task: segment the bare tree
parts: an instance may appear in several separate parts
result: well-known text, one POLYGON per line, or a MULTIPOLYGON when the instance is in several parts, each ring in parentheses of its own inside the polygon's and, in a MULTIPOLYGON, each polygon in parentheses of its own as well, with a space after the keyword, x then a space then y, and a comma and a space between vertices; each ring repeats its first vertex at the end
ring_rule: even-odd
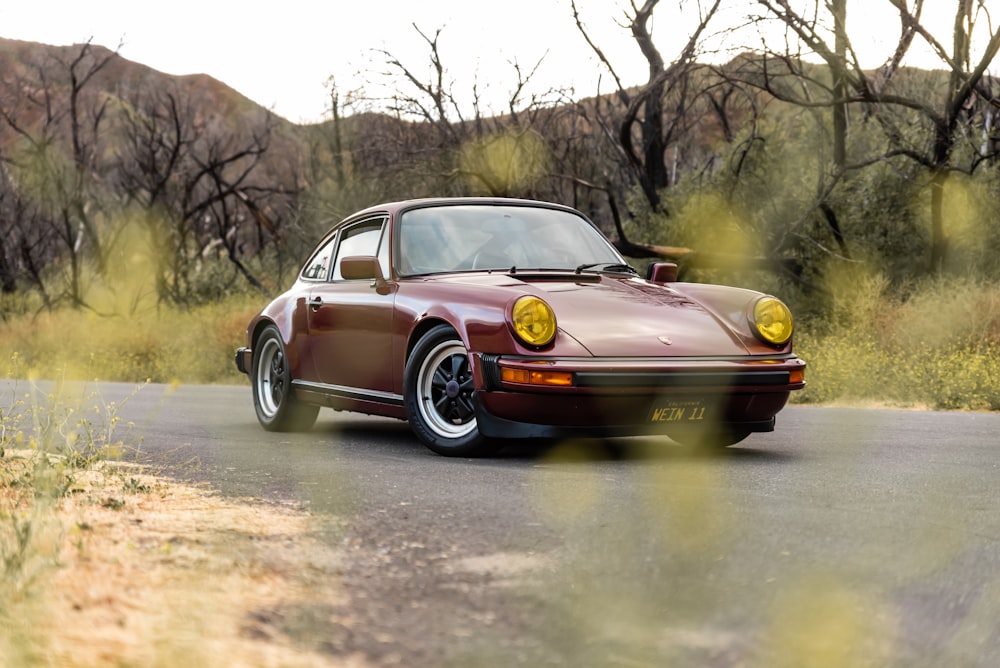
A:
POLYGON ((240 143, 230 138, 209 140, 204 145, 204 151, 193 154, 192 158, 198 169, 187 191, 188 197, 184 218, 203 222, 198 231, 203 241, 203 254, 216 244, 224 249, 226 257, 246 280, 256 288, 263 290, 263 284, 249 269, 243 260, 240 233, 243 227, 252 225, 259 240, 265 231, 273 235, 277 233, 275 223, 268 214, 268 208, 263 199, 275 191, 272 187, 254 183, 252 175, 268 148, 268 141, 271 128, 267 123, 260 134, 254 133, 246 143, 240 143))
POLYGON ((47 260, 54 253, 50 227, 40 220, 40 212, 20 192, 8 169, 2 153, 0 153, 0 292, 7 294, 29 289, 36 290, 46 308, 52 304, 43 272, 47 260))
POLYGON ((390 97, 385 107, 396 116, 396 123, 382 126, 394 133, 381 137, 382 157, 400 165, 418 166, 424 175, 423 182, 410 187, 431 189, 437 194, 533 195, 547 192, 546 181, 552 178, 549 140, 556 135, 556 127, 563 122, 555 108, 566 96, 566 90, 554 87, 533 94, 531 87, 545 56, 528 69, 516 61, 510 63, 514 81, 504 100, 502 113, 491 114, 476 81, 471 84, 467 102, 455 89, 441 51, 442 28, 438 29, 432 36, 413 26, 428 47, 429 67, 425 76, 387 51, 380 51, 389 69, 388 76, 404 81, 390 97), (432 183, 425 177, 430 170, 435 175, 432 183))
POLYGON ((662 206, 660 191, 669 185, 668 149, 692 126, 691 106, 701 91, 692 83, 692 77, 701 67, 697 61, 699 44, 705 31, 720 6, 720 0, 716 0, 700 15, 698 25, 673 60, 668 64, 651 37, 650 21, 659 0, 647 0, 639 7, 633 6, 634 13, 627 17, 627 26, 648 64, 648 81, 634 91, 626 86, 607 56, 587 31, 574 0, 571 5, 577 28, 614 80, 616 88, 614 95, 624 111, 613 123, 604 123, 606 128, 616 127, 618 143, 646 199, 655 210, 662 206))
POLYGON ((120 140, 117 155, 117 187, 125 207, 146 212, 140 217, 149 235, 149 264, 154 275, 158 297, 182 302, 190 277, 191 256, 196 254, 193 222, 183 215, 187 177, 193 170, 189 155, 197 138, 196 113, 175 88, 141 88, 132 94, 118 122, 120 140))
MULTIPOLYGON (((807 51, 821 58, 835 75, 825 98, 804 97, 776 84, 765 66, 762 82, 766 90, 780 99, 807 107, 826 107, 843 110, 849 105, 861 105, 881 126, 890 145, 877 154, 861 154, 848 159, 837 154, 836 171, 827 188, 848 171, 861 169, 878 161, 905 156, 926 169, 930 177, 931 243, 929 267, 936 272, 944 264, 948 250, 943 207, 945 186, 954 171, 972 173, 978 165, 995 154, 992 142, 982 142, 979 150, 973 150, 971 159, 961 159, 955 150, 971 134, 989 132, 982 120, 990 112, 987 69, 1000 49, 1000 31, 990 25, 986 5, 980 0, 955 0, 951 50, 947 49, 921 21, 922 0, 887 0, 900 16, 900 37, 895 49, 883 66, 871 74, 862 67, 843 25, 841 0, 833 4, 836 45, 831 49, 824 37, 820 17, 801 13, 787 0, 758 0, 758 5, 787 26, 807 51), (942 92, 924 90, 908 94, 890 84, 915 38, 920 38, 940 59, 945 68, 947 84, 942 92), (916 121, 929 139, 922 143, 905 130, 916 121), (978 26, 984 39, 981 51, 974 54, 972 36, 978 26), (970 123, 982 123, 979 133, 970 132, 970 123)), ((809 75, 795 53, 771 53, 791 74, 809 82, 813 90, 827 86, 809 75)), ((837 116, 846 127, 846 112, 840 111, 837 116)))
POLYGON ((117 157, 118 185, 126 201, 150 213, 145 218, 153 233, 160 297, 185 302, 191 289, 192 272, 202 258, 220 252, 243 279, 256 288, 263 289, 262 283, 245 261, 279 239, 281 224, 294 206, 289 200, 298 196, 296 190, 260 174, 276 119, 267 113, 259 125, 246 128, 206 129, 198 111, 179 89, 139 89, 131 98, 127 113, 120 118, 121 147, 117 157))
MULTIPOLYGON (((659 0, 645 0, 639 7, 633 3, 621 26, 629 30, 648 66, 647 81, 638 87, 627 86, 611 61, 589 33, 575 2, 570 3, 577 28, 613 80, 614 90, 608 95, 597 94, 594 106, 576 105, 581 114, 587 117, 611 147, 607 154, 621 166, 618 179, 609 171, 589 185, 605 194, 610 217, 615 228, 615 246, 628 257, 682 260, 686 268, 731 266, 737 260, 743 267, 801 273, 801 265, 795 258, 765 257, 742 257, 674 245, 670 246, 631 241, 626 234, 622 207, 633 187, 637 184, 651 212, 670 217, 662 197, 666 189, 677 185, 680 179, 709 174, 723 157, 706 148, 705 138, 720 130, 726 146, 737 140, 734 125, 754 127, 758 111, 753 96, 746 93, 741 85, 716 67, 700 62, 709 28, 722 6, 720 1, 679 3, 670 7, 678 16, 693 5, 697 10, 697 21, 687 40, 668 63, 654 41, 650 23, 659 0)), ((744 158, 757 139, 752 131, 742 152, 744 158)), ((736 160, 733 167, 737 175, 743 168, 744 160, 736 160)))
POLYGON ((77 306, 85 305, 84 268, 88 260, 99 274, 103 270, 106 260, 99 222, 104 194, 100 188, 100 175, 106 167, 102 160, 108 100, 91 91, 92 81, 117 57, 117 53, 93 46, 88 42, 51 61, 36 63, 36 77, 41 86, 20 78, 6 83, 13 96, 5 94, 0 110, 0 122, 17 137, 20 150, 9 156, 9 165, 18 172, 18 181, 30 189, 44 225, 48 225, 60 241, 69 260, 68 284, 62 294, 77 306))

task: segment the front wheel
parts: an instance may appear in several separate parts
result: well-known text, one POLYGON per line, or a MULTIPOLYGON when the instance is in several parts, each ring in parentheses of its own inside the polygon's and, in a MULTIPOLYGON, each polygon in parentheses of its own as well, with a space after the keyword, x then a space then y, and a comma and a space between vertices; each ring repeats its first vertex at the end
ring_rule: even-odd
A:
POLYGON ((268 326, 261 334, 254 345, 251 377, 255 410, 258 420, 265 430, 279 432, 308 430, 315 422, 319 410, 318 406, 300 401, 294 394, 291 384, 291 377, 284 346, 279 331, 273 326, 268 326))
POLYGON ((407 416, 415 435, 432 451, 445 456, 481 456, 491 452, 495 449, 478 431, 474 402, 474 381, 468 352, 454 330, 446 325, 439 325, 431 330, 418 341, 407 362, 404 374, 404 391, 407 416))

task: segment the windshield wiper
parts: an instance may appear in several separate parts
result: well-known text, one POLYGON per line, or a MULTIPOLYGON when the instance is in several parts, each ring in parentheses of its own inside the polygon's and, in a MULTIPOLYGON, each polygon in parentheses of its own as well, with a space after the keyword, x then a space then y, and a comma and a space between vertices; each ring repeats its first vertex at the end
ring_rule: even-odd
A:
POLYGON ((636 270, 628 264, 604 262, 598 262, 596 263, 582 264, 576 267, 575 273, 580 274, 584 271, 591 270, 595 270, 599 272, 623 273, 638 274, 636 270))

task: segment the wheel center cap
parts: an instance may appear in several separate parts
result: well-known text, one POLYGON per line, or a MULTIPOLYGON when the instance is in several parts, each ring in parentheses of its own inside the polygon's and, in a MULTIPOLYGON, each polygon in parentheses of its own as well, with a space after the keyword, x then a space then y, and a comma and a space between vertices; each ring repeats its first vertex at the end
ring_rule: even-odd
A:
POLYGON ((448 398, 453 399, 459 395, 460 391, 460 386, 458 382, 454 379, 447 382, 445 389, 448 398))

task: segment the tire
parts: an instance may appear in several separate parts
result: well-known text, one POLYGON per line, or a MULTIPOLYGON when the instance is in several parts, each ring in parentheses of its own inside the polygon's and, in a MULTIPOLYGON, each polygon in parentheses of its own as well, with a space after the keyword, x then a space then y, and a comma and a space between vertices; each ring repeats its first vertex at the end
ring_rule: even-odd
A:
POLYGON ((300 401, 295 395, 291 385, 291 377, 283 342, 279 332, 275 326, 268 326, 260 335, 254 345, 251 378, 255 411, 259 422, 265 430, 275 432, 305 431, 312 427, 318 415, 319 406, 300 401))
POLYGON ((417 342, 406 364, 404 375, 405 408, 411 428, 417 437, 431 450, 440 455, 473 457, 487 455, 496 449, 479 433, 476 420, 472 371, 467 350, 455 331, 447 325, 439 325, 432 329, 417 342))

